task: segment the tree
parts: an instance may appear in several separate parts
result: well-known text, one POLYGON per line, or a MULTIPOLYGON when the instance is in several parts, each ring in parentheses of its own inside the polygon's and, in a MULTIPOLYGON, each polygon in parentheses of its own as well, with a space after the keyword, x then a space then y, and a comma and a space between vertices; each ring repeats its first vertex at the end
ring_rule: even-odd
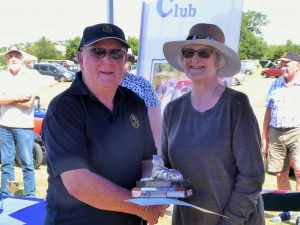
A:
POLYGON ((276 59, 280 58, 283 54, 284 52, 288 51, 287 46, 283 45, 279 45, 278 47, 277 45, 274 51, 274 59, 276 59))
POLYGON ((5 55, 4 54, 2 55, 1 53, 0 58, 0 66, 6 66, 5 55))
POLYGON ((247 11, 245 14, 243 11, 242 20, 240 37, 239 50, 239 57, 242 59, 260 59, 264 58, 266 53, 267 53, 267 43, 263 41, 263 35, 261 29, 261 27, 266 25, 270 22, 267 20, 267 16, 259 12, 251 11, 247 11))
POLYGON ((74 60, 72 59, 77 56, 78 47, 79 47, 81 39, 79 36, 78 36, 73 39, 71 39, 69 40, 67 45, 66 46, 66 56, 65 54, 66 59, 70 60, 74 60))
POLYGON ((253 34, 249 32, 245 32, 244 37, 244 38, 240 40, 239 47, 239 56, 242 60, 245 59, 262 59, 267 51, 267 44, 259 39, 253 34))
POLYGON ((0 49, 0 53, 5 53, 6 51, 6 47, 1 47, 0 49))
POLYGON ((36 42, 35 42, 31 45, 26 45, 24 51, 30 54, 34 55, 38 58, 38 62, 39 61, 43 59, 57 59, 57 51, 54 44, 49 40, 44 37, 43 37, 36 42))
POLYGON ((244 26, 246 30, 260 38, 263 38, 263 34, 261 30, 261 27, 265 26, 269 23, 268 18, 268 16, 263 14, 259 12, 253 11, 248 10, 245 14, 243 11, 242 26, 244 26))
POLYGON ((131 47, 132 53, 132 54, 136 56, 138 55, 138 51, 139 39, 138 39, 134 37, 128 36, 127 42, 128 42, 131 47))
POLYGON ((280 45, 272 47, 274 48, 274 51, 273 58, 276 59, 280 58, 283 54, 285 52, 289 51, 293 51, 299 54, 300 52, 300 46, 294 43, 290 40, 287 40, 285 45, 280 45))

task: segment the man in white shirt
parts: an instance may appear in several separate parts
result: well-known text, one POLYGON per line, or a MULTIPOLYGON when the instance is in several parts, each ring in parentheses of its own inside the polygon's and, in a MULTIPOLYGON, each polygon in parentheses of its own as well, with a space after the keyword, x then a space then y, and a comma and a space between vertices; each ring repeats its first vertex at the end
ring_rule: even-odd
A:
POLYGON ((34 116, 34 103, 37 87, 35 80, 37 75, 35 70, 30 70, 23 65, 23 56, 19 46, 9 46, 7 50, 5 57, 6 62, 8 66, 8 70, 0 74, 0 103, 1 107, 0 128, 1 161, 2 165, 1 170, 2 174, 1 179, 2 195, 11 195, 11 194, 7 187, 6 182, 8 180, 15 180, 14 172, 15 144, 18 148, 19 154, 21 159, 24 185, 24 197, 35 197, 35 180, 33 156, 32 152, 34 141, 34 134, 33 130, 34 124, 33 120, 34 116))

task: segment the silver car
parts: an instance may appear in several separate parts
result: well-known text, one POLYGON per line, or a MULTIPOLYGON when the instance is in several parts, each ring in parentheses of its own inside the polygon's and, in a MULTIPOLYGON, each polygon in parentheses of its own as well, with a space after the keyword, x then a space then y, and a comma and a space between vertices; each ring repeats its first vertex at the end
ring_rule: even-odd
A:
POLYGON ((239 72, 240 73, 238 73, 232 77, 231 85, 237 85, 244 82, 244 81, 246 77, 246 76, 242 71, 241 69, 239 72))

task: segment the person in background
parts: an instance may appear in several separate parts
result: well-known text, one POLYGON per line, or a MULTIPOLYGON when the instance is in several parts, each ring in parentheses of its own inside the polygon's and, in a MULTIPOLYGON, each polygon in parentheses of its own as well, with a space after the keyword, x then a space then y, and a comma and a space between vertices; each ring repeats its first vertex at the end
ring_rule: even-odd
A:
POLYGON ((142 177, 150 177, 152 168, 152 157, 157 152, 151 130, 147 108, 143 100, 136 94, 130 90, 119 85, 123 77, 127 51, 129 47, 122 29, 115 25, 102 23, 87 27, 84 29, 77 55, 81 70, 76 74, 76 78, 68 89, 53 99, 50 103, 43 123, 42 138, 47 149, 46 153, 48 178, 47 203, 45 225, 55 224, 80 225, 84 224, 107 225, 117 224, 132 225, 141 225, 145 219, 150 225, 158 223, 158 217, 163 216, 167 206, 141 206, 124 201, 132 198, 131 190, 142 177))
MULTIPOLYGON (((300 116, 299 111, 300 107, 300 103, 299 99, 300 95, 300 57, 296 52, 288 51, 279 59, 282 73, 281 77, 275 80, 272 84, 267 95, 265 103, 266 110, 264 118, 262 136, 262 150, 268 154, 268 171, 276 173, 277 183, 277 188, 280 190, 291 190, 291 185, 289 179, 290 158, 292 158, 296 180, 296 190, 300 192, 300 116)), ((294 216, 292 212, 282 212, 278 216, 270 218, 272 222, 294 222, 294 216)), ((300 214, 298 211, 297 220, 297 225, 300 225, 300 214)))
POLYGON ((161 110, 161 104, 155 92, 151 83, 142 76, 136 75, 131 74, 128 70, 133 60, 132 55, 128 55, 127 58, 127 62, 125 66, 123 76, 121 80, 121 86, 125 87, 131 90, 139 95, 144 101, 148 109, 148 113, 151 127, 155 142, 156 148, 158 149, 158 153, 160 156, 161 142, 161 123, 162 119, 161 110))
POLYGON ((134 56, 130 54, 127 54, 126 62, 124 68, 126 72, 130 73, 131 71, 131 65, 134 64, 135 60, 134 56))
POLYGON ((167 90, 167 84, 166 86, 167 81, 166 79, 162 79, 160 83, 156 86, 155 91, 160 101, 162 102, 165 94, 167 90))
POLYGON ((37 71, 26 68, 23 62, 23 56, 21 50, 18 46, 11 46, 6 49, 5 60, 8 66, 8 71, 1 73, 0 80, 0 101, 1 109, 0 126, 1 168, 1 186, 3 195, 10 196, 11 194, 7 187, 6 182, 8 180, 15 180, 14 169, 14 162, 16 151, 15 144, 18 148, 19 154, 21 161, 23 174, 24 192, 25 197, 35 197, 35 192, 36 188, 33 156, 34 134, 33 130, 34 126, 34 102, 38 87, 36 81, 37 71))
POLYGON ((229 47, 225 45, 225 37, 221 29, 213 24, 198 23, 191 28, 185 40, 166 42, 163 47, 165 57, 171 66, 180 71, 184 72, 193 83, 191 91, 166 105, 163 114, 162 139, 162 155, 165 166, 179 170, 185 179, 189 179, 194 188, 194 195, 181 200, 226 216, 226 218, 207 213, 199 212, 195 208, 175 205, 173 210, 172 225, 193 225, 197 224, 222 225, 264 225, 264 215, 263 202, 260 194, 265 176, 261 152, 261 141, 258 123, 248 98, 244 93, 219 85, 218 77, 229 77, 239 72, 241 65, 238 55, 229 47))

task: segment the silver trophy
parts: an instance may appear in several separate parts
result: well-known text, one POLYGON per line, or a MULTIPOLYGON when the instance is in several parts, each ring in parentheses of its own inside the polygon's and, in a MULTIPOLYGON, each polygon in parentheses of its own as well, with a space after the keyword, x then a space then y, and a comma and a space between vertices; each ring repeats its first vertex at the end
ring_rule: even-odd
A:
POLYGON ((153 166, 152 173, 151 177, 143 178, 139 181, 137 181, 137 187, 132 189, 132 197, 137 198, 137 197, 154 198, 160 197, 177 198, 186 198, 193 195, 193 189, 188 179, 184 179, 181 173, 177 170, 164 167, 164 163, 162 158, 158 155, 154 155, 152 160, 153 166))

